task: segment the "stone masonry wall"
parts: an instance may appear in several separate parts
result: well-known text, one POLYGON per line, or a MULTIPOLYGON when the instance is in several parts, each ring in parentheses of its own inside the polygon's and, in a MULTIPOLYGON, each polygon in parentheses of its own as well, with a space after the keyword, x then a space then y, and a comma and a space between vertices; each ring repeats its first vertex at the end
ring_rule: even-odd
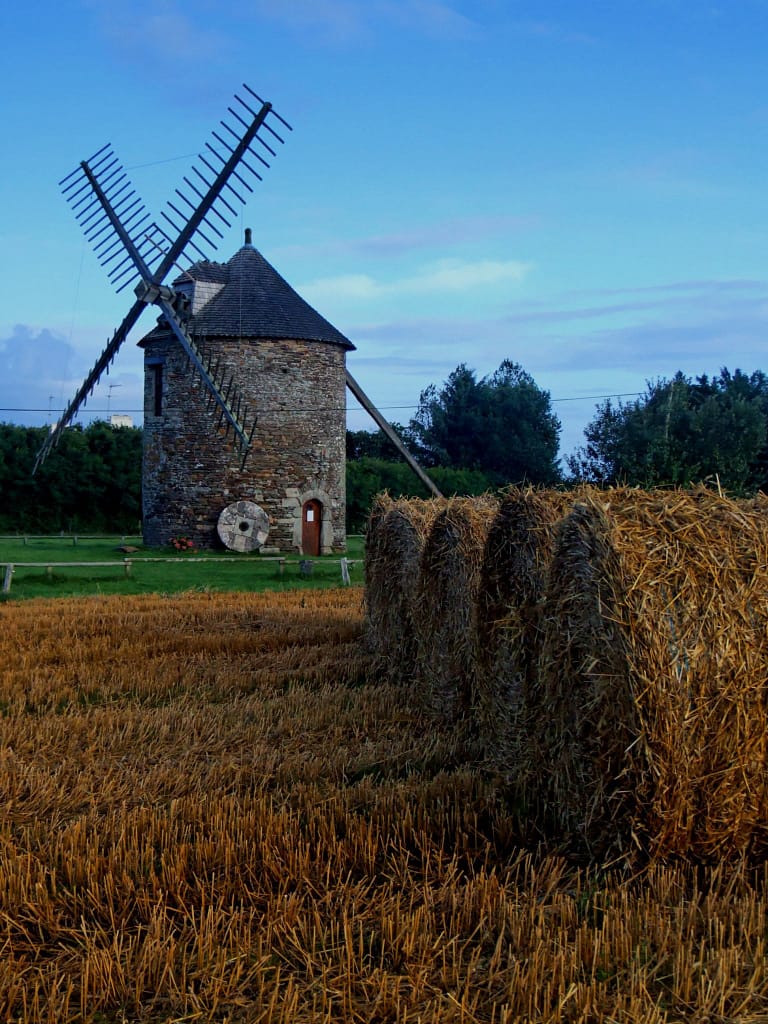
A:
POLYGON ((145 399, 143 473, 143 526, 145 543, 150 546, 167 545, 172 537, 188 536, 202 549, 220 546, 216 526, 221 511, 232 502, 249 499, 260 505, 270 517, 270 533, 264 548, 294 553, 301 548, 301 503, 315 497, 322 502, 322 553, 345 550, 345 351, 341 346, 316 341, 207 339, 204 344, 234 377, 250 413, 257 413, 258 422, 244 469, 231 438, 215 431, 216 418, 207 410, 207 389, 187 366, 186 356, 176 340, 170 337, 145 340, 145 399), (155 415, 153 362, 162 361, 162 414, 155 415))

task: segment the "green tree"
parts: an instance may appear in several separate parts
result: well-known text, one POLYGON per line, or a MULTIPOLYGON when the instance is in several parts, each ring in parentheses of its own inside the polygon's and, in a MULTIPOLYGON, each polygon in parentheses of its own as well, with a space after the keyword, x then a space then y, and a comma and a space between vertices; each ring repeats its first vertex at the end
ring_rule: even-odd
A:
POLYGON ((567 459, 573 478, 603 484, 625 483, 649 487, 661 485, 685 485, 715 476, 725 488, 739 495, 754 490, 765 476, 766 431, 768 423, 768 381, 761 372, 749 376, 738 370, 732 375, 725 367, 717 377, 701 376, 692 381, 679 371, 671 380, 662 379, 648 383, 645 394, 633 402, 614 404, 609 400, 597 407, 596 415, 585 430, 586 443, 567 459))
MULTIPOLYGON (((408 465, 403 460, 395 461, 366 457, 347 462, 347 530, 351 533, 358 533, 363 531, 374 496, 385 490, 393 497, 430 497, 429 491, 408 465)), ((430 475, 445 496, 457 494, 463 495, 482 494, 493 486, 483 472, 445 467, 430 468, 430 475)))
MULTIPOLYGON (((366 457, 396 461, 403 458, 396 448, 381 430, 372 431, 366 430, 348 431, 346 433, 346 458, 352 460, 366 457)), ((409 450, 415 447, 416 442, 410 429, 396 422, 392 422, 391 426, 409 450)))
POLYGON ((421 393, 418 409, 410 425, 421 455, 429 466, 447 466, 481 471, 496 485, 527 482, 550 485, 559 479, 558 458, 560 423, 552 411, 549 393, 539 388, 531 376, 516 363, 506 359, 494 373, 480 380, 466 364, 461 364, 450 375, 441 388, 431 385, 421 393))
POLYGON ((37 453, 46 437, 47 430, 0 423, 0 529, 33 532, 47 532, 63 530, 88 530, 110 532, 136 531, 141 515, 141 461, 142 431, 134 428, 113 428, 103 421, 97 421, 84 428, 78 424, 63 433, 59 443, 33 477, 32 471, 37 453))

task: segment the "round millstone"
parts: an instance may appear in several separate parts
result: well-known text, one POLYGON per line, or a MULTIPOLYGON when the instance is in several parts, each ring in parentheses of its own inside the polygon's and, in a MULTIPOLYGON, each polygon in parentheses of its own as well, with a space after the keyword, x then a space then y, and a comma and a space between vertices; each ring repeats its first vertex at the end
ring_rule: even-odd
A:
POLYGON ((220 538, 227 548, 240 552, 246 552, 258 549, 263 545, 269 533, 269 516, 259 505, 246 499, 226 506, 219 515, 217 530, 220 538))

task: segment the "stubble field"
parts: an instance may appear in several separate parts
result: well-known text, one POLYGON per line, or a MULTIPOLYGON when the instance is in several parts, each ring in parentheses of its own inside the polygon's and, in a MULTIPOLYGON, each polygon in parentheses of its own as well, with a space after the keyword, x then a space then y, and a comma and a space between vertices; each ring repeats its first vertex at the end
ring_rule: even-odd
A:
POLYGON ((755 1022, 768 1020, 765 868, 653 865, 630 876, 617 868, 577 865, 551 850, 521 848, 521 828, 498 780, 483 764, 469 729, 430 718, 405 687, 382 682, 373 675, 363 644, 362 589, 275 594, 214 594, 38 600, 0 605, 0 1017, 12 1021, 414 1022, 755 1022))

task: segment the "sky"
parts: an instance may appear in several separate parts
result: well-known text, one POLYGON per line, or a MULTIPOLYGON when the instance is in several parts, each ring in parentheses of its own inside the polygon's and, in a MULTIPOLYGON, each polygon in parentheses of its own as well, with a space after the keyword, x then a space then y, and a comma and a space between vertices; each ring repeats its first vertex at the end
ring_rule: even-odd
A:
MULTIPOLYGON (((605 396, 632 398, 658 377, 768 368, 768 74, 765 70, 768 0, 243 0, 124 0, 33 0, 1 6, 0 33, 3 72, 0 246, 0 420, 31 425, 55 421, 130 306, 131 292, 115 293, 61 194, 58 181, 109 141, 150 211, 158 216, 246 82, 294 128, 212 257, 225 261, 242 245, 244 227, 252 227, 254 244, 299 293, 356 344, 347 366, 386 417, 405 424, 415 412, 421 391, 465 362, 482 378, 506 359, 518 362, 549 395, 562 425, 561 454, 572 453, 605 396)), ((142 359, 135 342, 154 325, 155 312, 146 311, 80 418, 124 413, 141 423, 142 359)), ((349 396, 348 427, 375 429, 349 396)))

